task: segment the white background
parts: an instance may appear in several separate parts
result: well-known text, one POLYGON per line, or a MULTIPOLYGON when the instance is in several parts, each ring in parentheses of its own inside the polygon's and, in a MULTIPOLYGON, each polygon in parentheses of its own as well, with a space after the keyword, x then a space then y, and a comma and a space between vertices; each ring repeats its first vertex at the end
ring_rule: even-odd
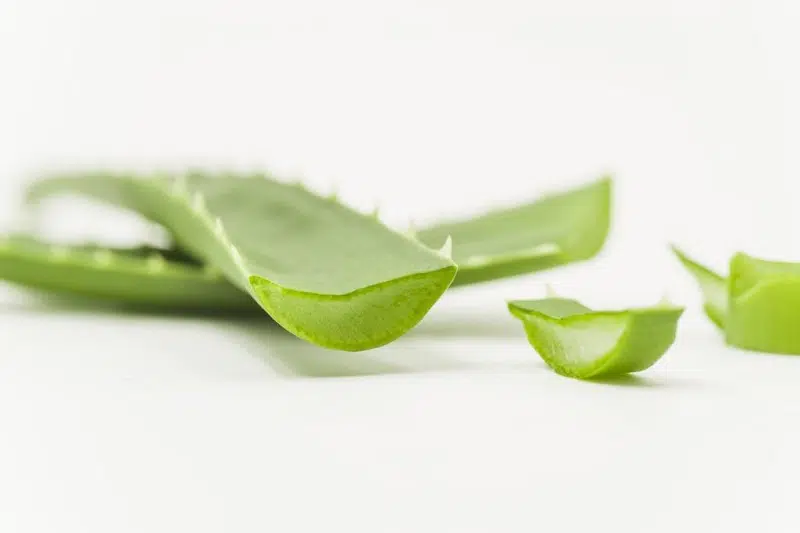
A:
MULTIPOLYGON (((0 303, 0 532, 479 531, 798 531, 796 495, 800 473, 800 359, 728 350, 699 312, 697 292, 665 247, 675 241, 720 270, 735 249, 771 258, 799 260, 800 92, 798 9, 789 2, 729 0, 629 1, 359 2, 0 0, 0 222, 13 226, 21 183, 40 171, 67 167, 268 169, 302 177, 319 189, 339 188, 344 198, 360 208, 379 202, 389 223, 403 225, 505 205, 611 173, 616 176, 615 221, 608 247, 595 262, 447 294, 418 328, 389 347, 358 354, 324 352, 262 323, 98 314, 89 311, 43 309, 4 286, 0 303), (564 294, 601 306, 647 305, 666 293, 687 306, 677 344, 658 365, 625 384, 591 384, 558 377, 543 365, 503 306, 506 298, 541 296, 545 281, 564 294)), ((98 211, 74 212, 59 230, 72 237, 128 238, 137 230, 121 217, 98 226, 98 211)))

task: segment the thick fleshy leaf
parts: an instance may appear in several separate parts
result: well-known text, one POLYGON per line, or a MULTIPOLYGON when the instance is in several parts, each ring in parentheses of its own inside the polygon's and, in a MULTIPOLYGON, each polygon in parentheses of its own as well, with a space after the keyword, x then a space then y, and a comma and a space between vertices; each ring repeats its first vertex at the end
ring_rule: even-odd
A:
POLYGON ((729 345, 748 350, 773 353, 800 354, 800 264, 759 259, 743 253, 736 253, 729 262, 730 275, 727 280, 692 261, 675 248, 676 253, 698 282, 704 295, 706 312, 715 324, 724 329, 726 341, 729 345))
POLYGON ((800 354, 800 278, 800 264, 762 260, 738 252, 730 261, 730 281, 729 285, 730 305, 726 328, 726 339, 729 344, 745 349, 773 353, 800 354))
POLYGON ((219 177, 196 173, 175 178, 163 177, 144 179, 121 175, 100 174, 58 177, 35 182, 29 190, 29 199, 33 201, 55 194, 82 194, 133 210, 169 229, 179 247, 219 270, 233 285, 250 294, 273 319, 294 335, 324 347, 356 351, 387 344, 415 326, 450 285, 458 268, 452 260, 393 230, 370 217, 344 207, 335 199, 318 197, 302 187, 279 182, 263 176, 243 177, 219 177))
POLYGON ((509 302, 508 306, 511 313, 522 321, 529 341, 545 362, 556 372, 566 376, 582 379, 607 378, 644 370, 656 363, 674 342, 678 321, 684 309, 667 305, 621 311, 594 311, 574 300, 559 298, 549 298, 537 300, 521 300, 509 302))
POLYGON ((469 284, 533 272, 591 258, 600 251, 609 233, 611 214, 612 181, 609 176, 597 181, 568 191, 551 194, 528 204, 488 212, 473 218, 437 224, 419 231, 418 238, 430 247, 438 247, 450 236, 454 239, 453 258, 460 268, 453 285, 469 284))
POLYGON ((66 246, 49 244, 26 237, 15 236, 0 240, 0 279, 23 286, 66 296, 80 296, 105 300, 119 305, 152 308, 211 311, 253 311, 259 309, 246 294, 234 288, 216 271, 191 262, 187 257, 177 256, 171 251, 145 247, 120 249, 112 249, 95 246, 66 246))

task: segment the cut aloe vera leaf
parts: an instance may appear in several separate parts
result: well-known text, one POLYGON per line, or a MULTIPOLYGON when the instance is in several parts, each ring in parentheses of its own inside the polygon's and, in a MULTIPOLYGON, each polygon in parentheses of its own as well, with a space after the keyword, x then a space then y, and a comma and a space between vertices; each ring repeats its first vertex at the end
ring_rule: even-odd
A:
POLYGON ((728 313, 728 294, 727 279, 691 259, 677 247, 673 246, 672 250, 684 266, 695 279, 702 293, 704 301, 703 309, 710 320, 720 328, 724 329, 726 317, 728 313))
POLYGON ((117 249, 94 246, 73 246, 53 245, 24 236, 12 236, 0 239, 0 279, 26 287, 67 296, 80 296, 105 300, 127 306, 154 308, 219 311, 251 311, 258 308, 246 294, 236 289, 216 271, 191 262, 188 258, 172 251, 146 247, 117 249))
POLYGON ((730 262, 730 276, 729 285, 730 305, 725 329, 726 341, 730 345, 749 350, 773 353, 800 354, 800 264, 758 259, 742 253, 736 253, 730 262))
POLYGON ((689 259, 677 249, 672 248, 698 282, 704 295, 706 314, 724 330, 726 343, 732 346, 753 351, 788 354, 800 354, 800 265, 796 263, 763 260, 741 253, 734 254, 729 264, 730 273, 727 280, 689 259))
POLYGON ((611 205, 612 181, 609 176, 570 191, 548 195, 530 204, 489 212, 474 218, 438 224, 421 230, 417 237, 428 246, 439 247, 450 235, 454 241, 453 258, 460 268, 453 285, 476 283, 533 272, 591 258, 600 251, 609 233, 611 205))
POLYGON ((529 341, 540 356, 555 372, 570 377, 584 379, 609 378, 647 369, 657 362, 674 342, 679 319, 683 312, 682 308, 665 305, 621 311, 594 311, 574 300, 561 298, 548 298, 537 300, 521 300, 508 302, 510 313, 522 321, 529 341))
POLYGON ((301 186, 288 185, 262 176, 244 177, 221 177, 192 173, 186 176, 147 178, 104 174, 55 177, 34 182, 28 192, 32 202, 56 194, 81 194, 135 211, 170 230, 178 246, 220 271, 233 285, 249 293, 276 322, 298 337, 327 348, 355 351, 377 347, 392 341, 416 325, 451 284, 457 271, 456 265, 445 253, 438 253, 389 228, 372 217, 348 209, 334 199, 318 197, 301 186))

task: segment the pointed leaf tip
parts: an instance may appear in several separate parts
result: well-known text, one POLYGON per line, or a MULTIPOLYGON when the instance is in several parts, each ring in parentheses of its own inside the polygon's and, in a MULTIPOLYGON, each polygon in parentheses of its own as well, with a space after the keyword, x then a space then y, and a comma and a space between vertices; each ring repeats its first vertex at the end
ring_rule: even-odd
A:
POLYGON ((671 301, 668 294, 664 293, 658 302, 657 301, 656 307, 672 307, 674 306, 671 301))
POLYGON ((448 259, 452 259, 452 238, 449 234, 443 246, 440 249, 438 253, 442 256, 448 259))

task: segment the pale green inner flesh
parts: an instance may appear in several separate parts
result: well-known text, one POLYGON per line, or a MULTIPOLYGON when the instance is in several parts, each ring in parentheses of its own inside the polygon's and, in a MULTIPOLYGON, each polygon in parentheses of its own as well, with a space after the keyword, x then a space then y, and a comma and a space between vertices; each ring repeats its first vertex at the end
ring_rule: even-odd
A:
POLYGON ((540 320, 539 328, 542 339, 548 345, 541 348, 549 352, 551 357, 558 359, 563 366, 582 366, 596 361, 607 355, 615 346, 618 342, 625 329, 626 322, 623 317, 615 316, 598 316, 586 321, 577 321, 566 324, 552 321, 540 320))
POLYGON ((560 364, 569 366, 576 365, 581 366, 603 357, 616 345, 625 329, 626 322, 625 317, 618 314, 598 314, 575 300, 559 298, 549 298, 538 300, 519 300, 512 303, 514 310, 523 312, 514 314, 525 316, 528 320, 537 321, 537 348, 547 353, 548 357, 558 360, 560 364), (569 322, 560 320, 568 317, 583 317, 569 322))
POLYGON ((515 301, 509 303, 509 310, 523 322, 529 340, 541 357, 558 373, 583 379, 606 377, 644 370, 658 361, 674 341, 678 321, 684 309, 666 306, 620 311, 596 312, 573 300, 558 298, 515 301))

